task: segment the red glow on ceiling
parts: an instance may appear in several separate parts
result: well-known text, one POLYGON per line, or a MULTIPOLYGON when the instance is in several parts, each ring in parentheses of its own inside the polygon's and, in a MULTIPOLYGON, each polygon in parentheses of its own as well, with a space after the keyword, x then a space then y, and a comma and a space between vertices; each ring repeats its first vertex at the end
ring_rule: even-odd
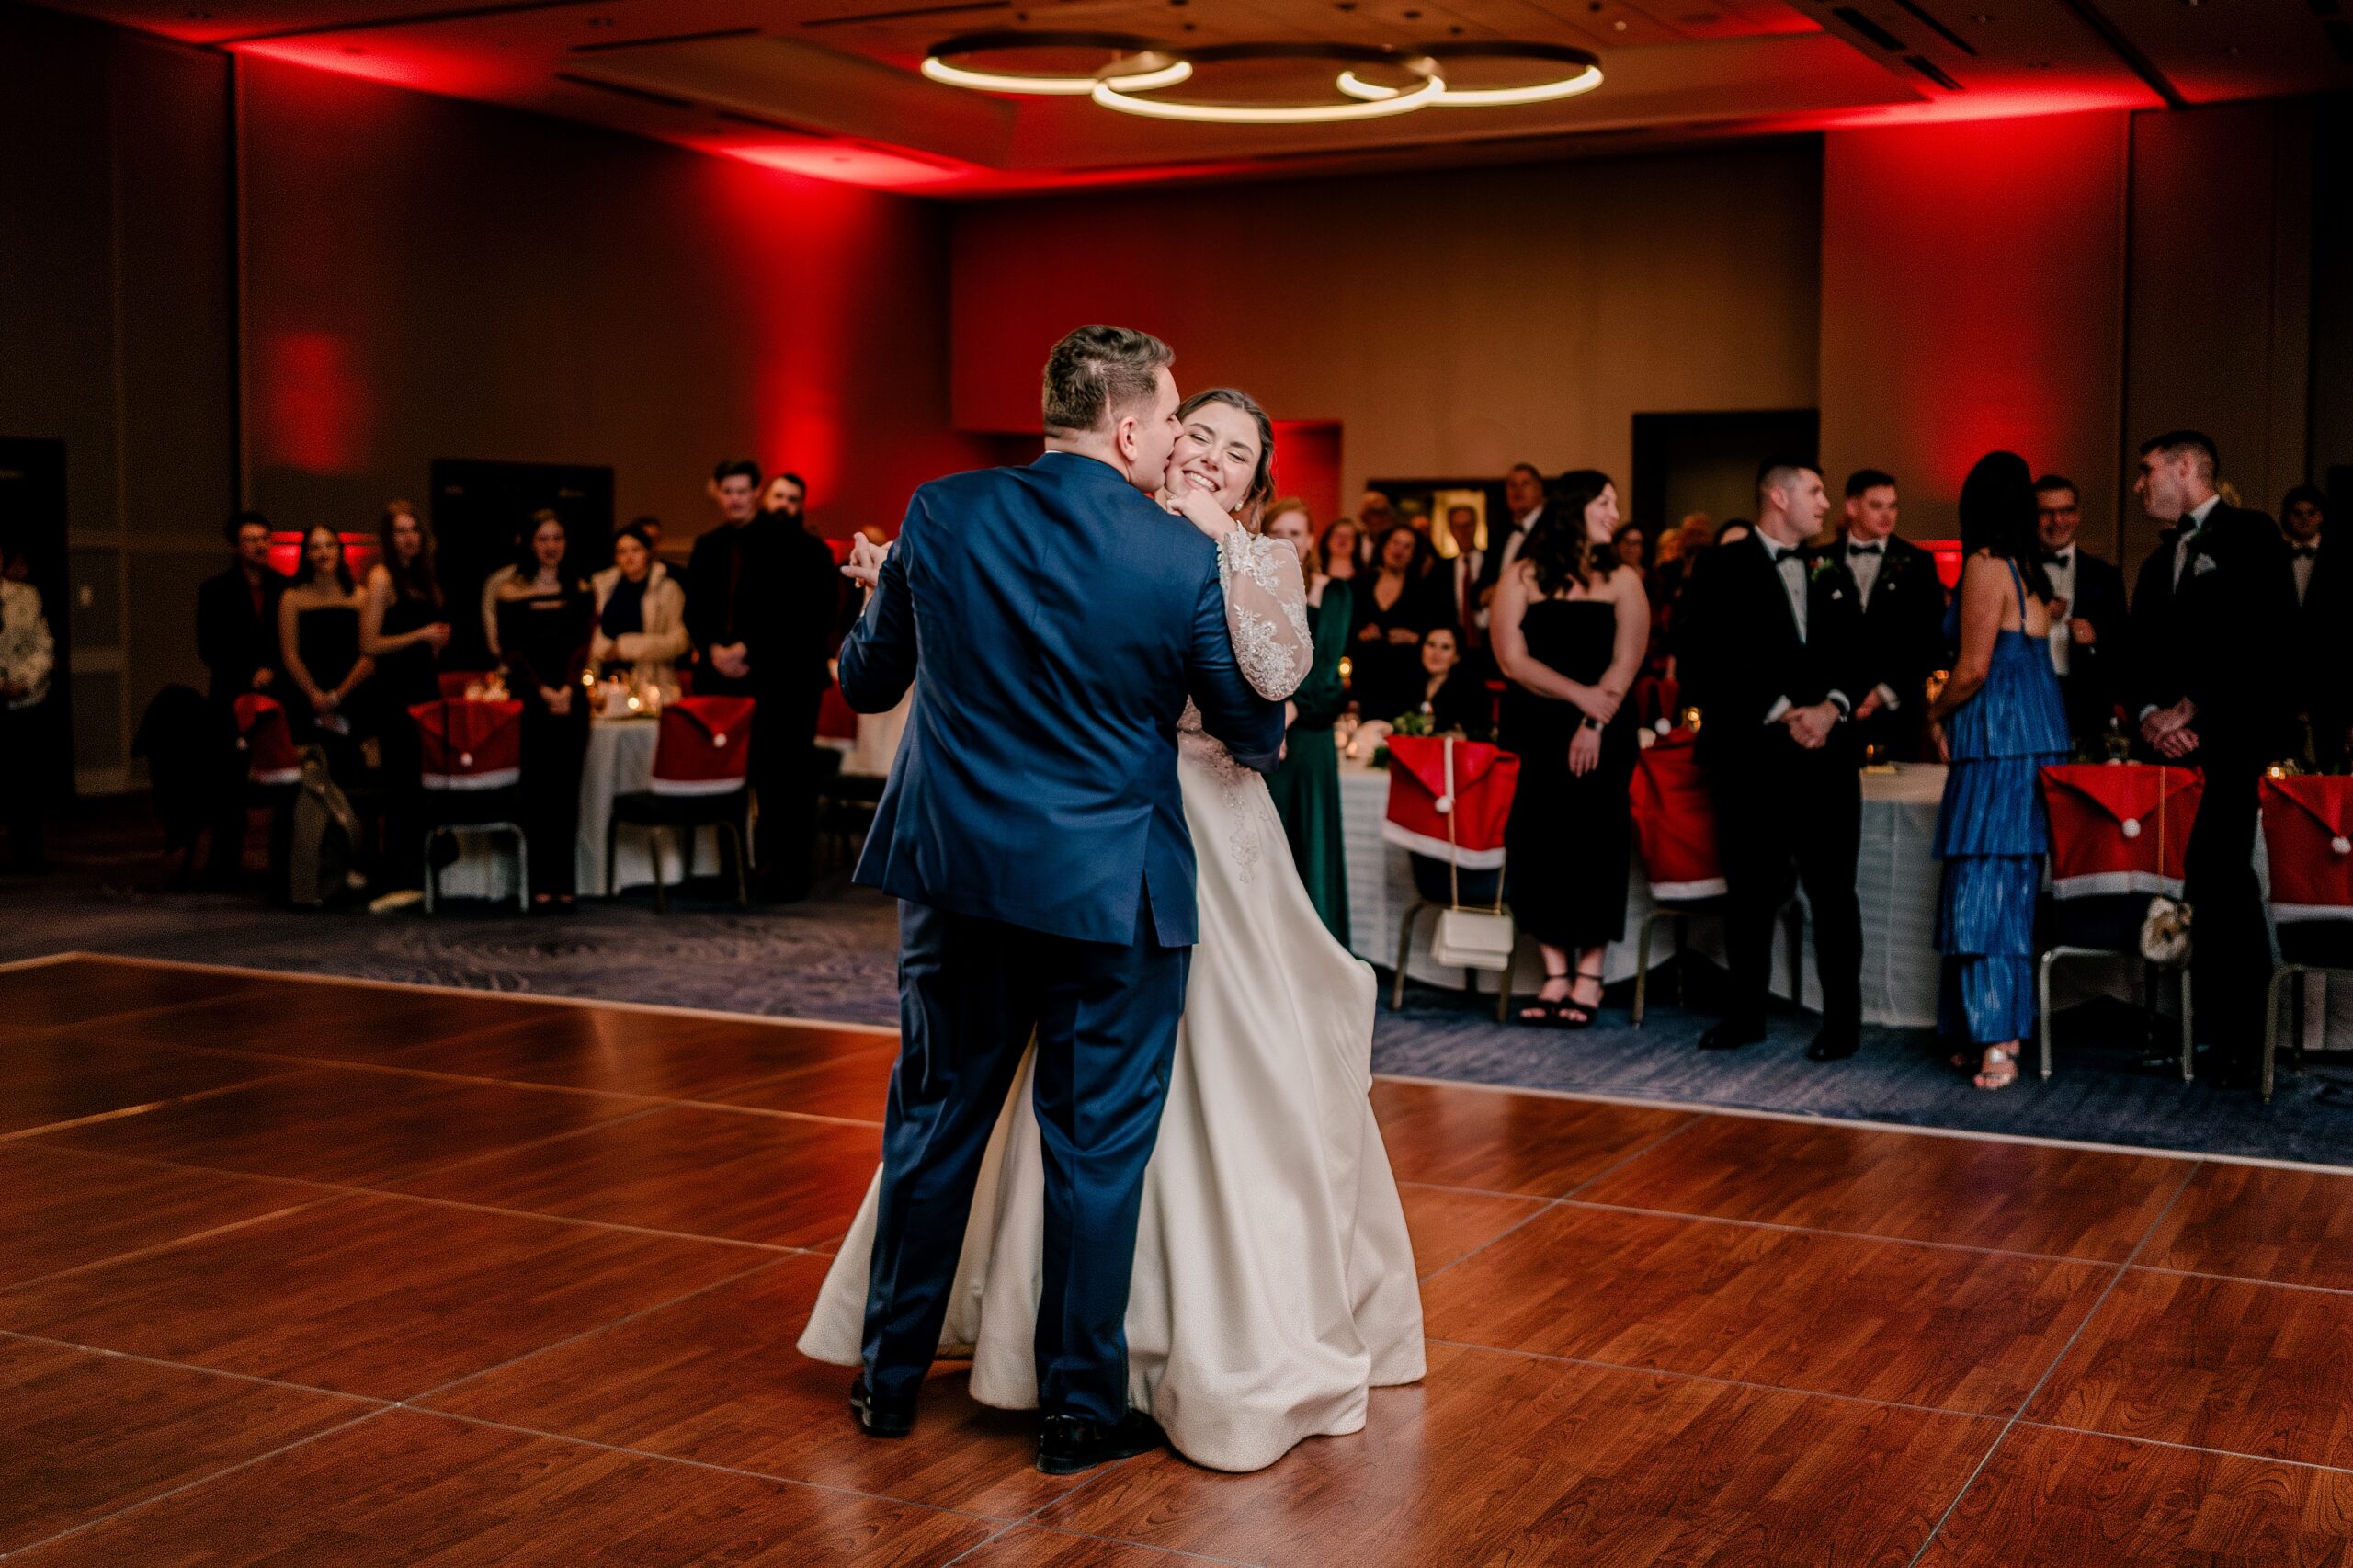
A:
POLYGON ((450 81, 429 71, 406 56, 329 37, 325 39, 296 39, 233 45, 233 51, 342 75, 353 76, 382 85, 429 91, 449 92, 457 90, 450 81))
POLYGON ((258 409, 265 460, 314 474, 348 472, 359 465, 373 409, 367 381, 353 365, 350 346, 341 337, 321 331, 284 331, 264 335, 256 359, 254 396, 258 409))
POLYGON ((700 144, 699 149, 789 173, 873 188, 902 190, 959 183, 982 171, 967 166, 950 166, 858 143, 813 141, 805 143, 750 143, 700 144))

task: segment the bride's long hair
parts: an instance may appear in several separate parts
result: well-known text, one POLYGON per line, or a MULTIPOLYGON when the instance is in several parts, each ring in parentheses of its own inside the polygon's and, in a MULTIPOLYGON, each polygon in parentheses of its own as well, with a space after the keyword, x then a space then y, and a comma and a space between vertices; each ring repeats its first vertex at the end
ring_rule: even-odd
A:
POLYGON ((1266 506, 1274 495, 1274 437, 1270 417, 1252 397, 1237 389, 1219 387, 1198 392, 1181 402, 1176 414, 1180 423, 1205 404, 1218 403, 1241 411, 1255 422, 1262 446, 1255 474, 1239 510, 1245 527, 1254 534, 1259 532, 1266 506))

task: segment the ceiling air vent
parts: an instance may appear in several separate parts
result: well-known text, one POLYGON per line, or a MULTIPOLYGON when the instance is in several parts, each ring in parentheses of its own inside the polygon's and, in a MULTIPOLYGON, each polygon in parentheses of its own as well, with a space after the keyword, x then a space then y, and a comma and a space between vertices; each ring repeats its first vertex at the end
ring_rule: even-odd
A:
POLYGON ((1907 47, 1903 41, 1865 14, 1851 6, 1838 6, 1832 11, 1835 17, 1878 46, 1891 52, 1901 52, 1907 47))
POLYGON ((1927 79, 1949 91, 1964 91, 1963 85, 1932 62, 1920 54, 1906 55, 1904 62, 1927 79))

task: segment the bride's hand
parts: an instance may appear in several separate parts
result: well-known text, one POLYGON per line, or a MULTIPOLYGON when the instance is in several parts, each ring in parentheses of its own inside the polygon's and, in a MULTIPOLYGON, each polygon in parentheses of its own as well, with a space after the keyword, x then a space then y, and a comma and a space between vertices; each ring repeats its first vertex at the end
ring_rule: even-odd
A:
POLYGON ((888 546, 878 546, 860 535, 854 540, 850 555, 841 568, 842 574, 868 590, 874 589, 879 580, 879 573, 888 554, 888 546))
POLYGON ((1191 488, 1180 483, 1179 487, 1172 494, 1171 509, 1189 521, 1206 536, 1213 540, 1222 540, 1241 526, 1234 517, 1223 510, 1210 493, 1191 488))

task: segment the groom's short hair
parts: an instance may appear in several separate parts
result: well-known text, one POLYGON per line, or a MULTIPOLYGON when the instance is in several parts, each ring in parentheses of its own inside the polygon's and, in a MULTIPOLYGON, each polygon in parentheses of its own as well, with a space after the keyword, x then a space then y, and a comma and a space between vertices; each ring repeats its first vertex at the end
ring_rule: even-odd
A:
POLYGON ((1173 363, 1173 353, 1166 344, 1144 332, 1119 327, 1096 325, 1080 327, 1064 336, 1051 352, 1043 376, 1043 426, 1048 436, 1068 436, 1097 430, 1112 412, 1154 394, 1158 370, 1173 363))

